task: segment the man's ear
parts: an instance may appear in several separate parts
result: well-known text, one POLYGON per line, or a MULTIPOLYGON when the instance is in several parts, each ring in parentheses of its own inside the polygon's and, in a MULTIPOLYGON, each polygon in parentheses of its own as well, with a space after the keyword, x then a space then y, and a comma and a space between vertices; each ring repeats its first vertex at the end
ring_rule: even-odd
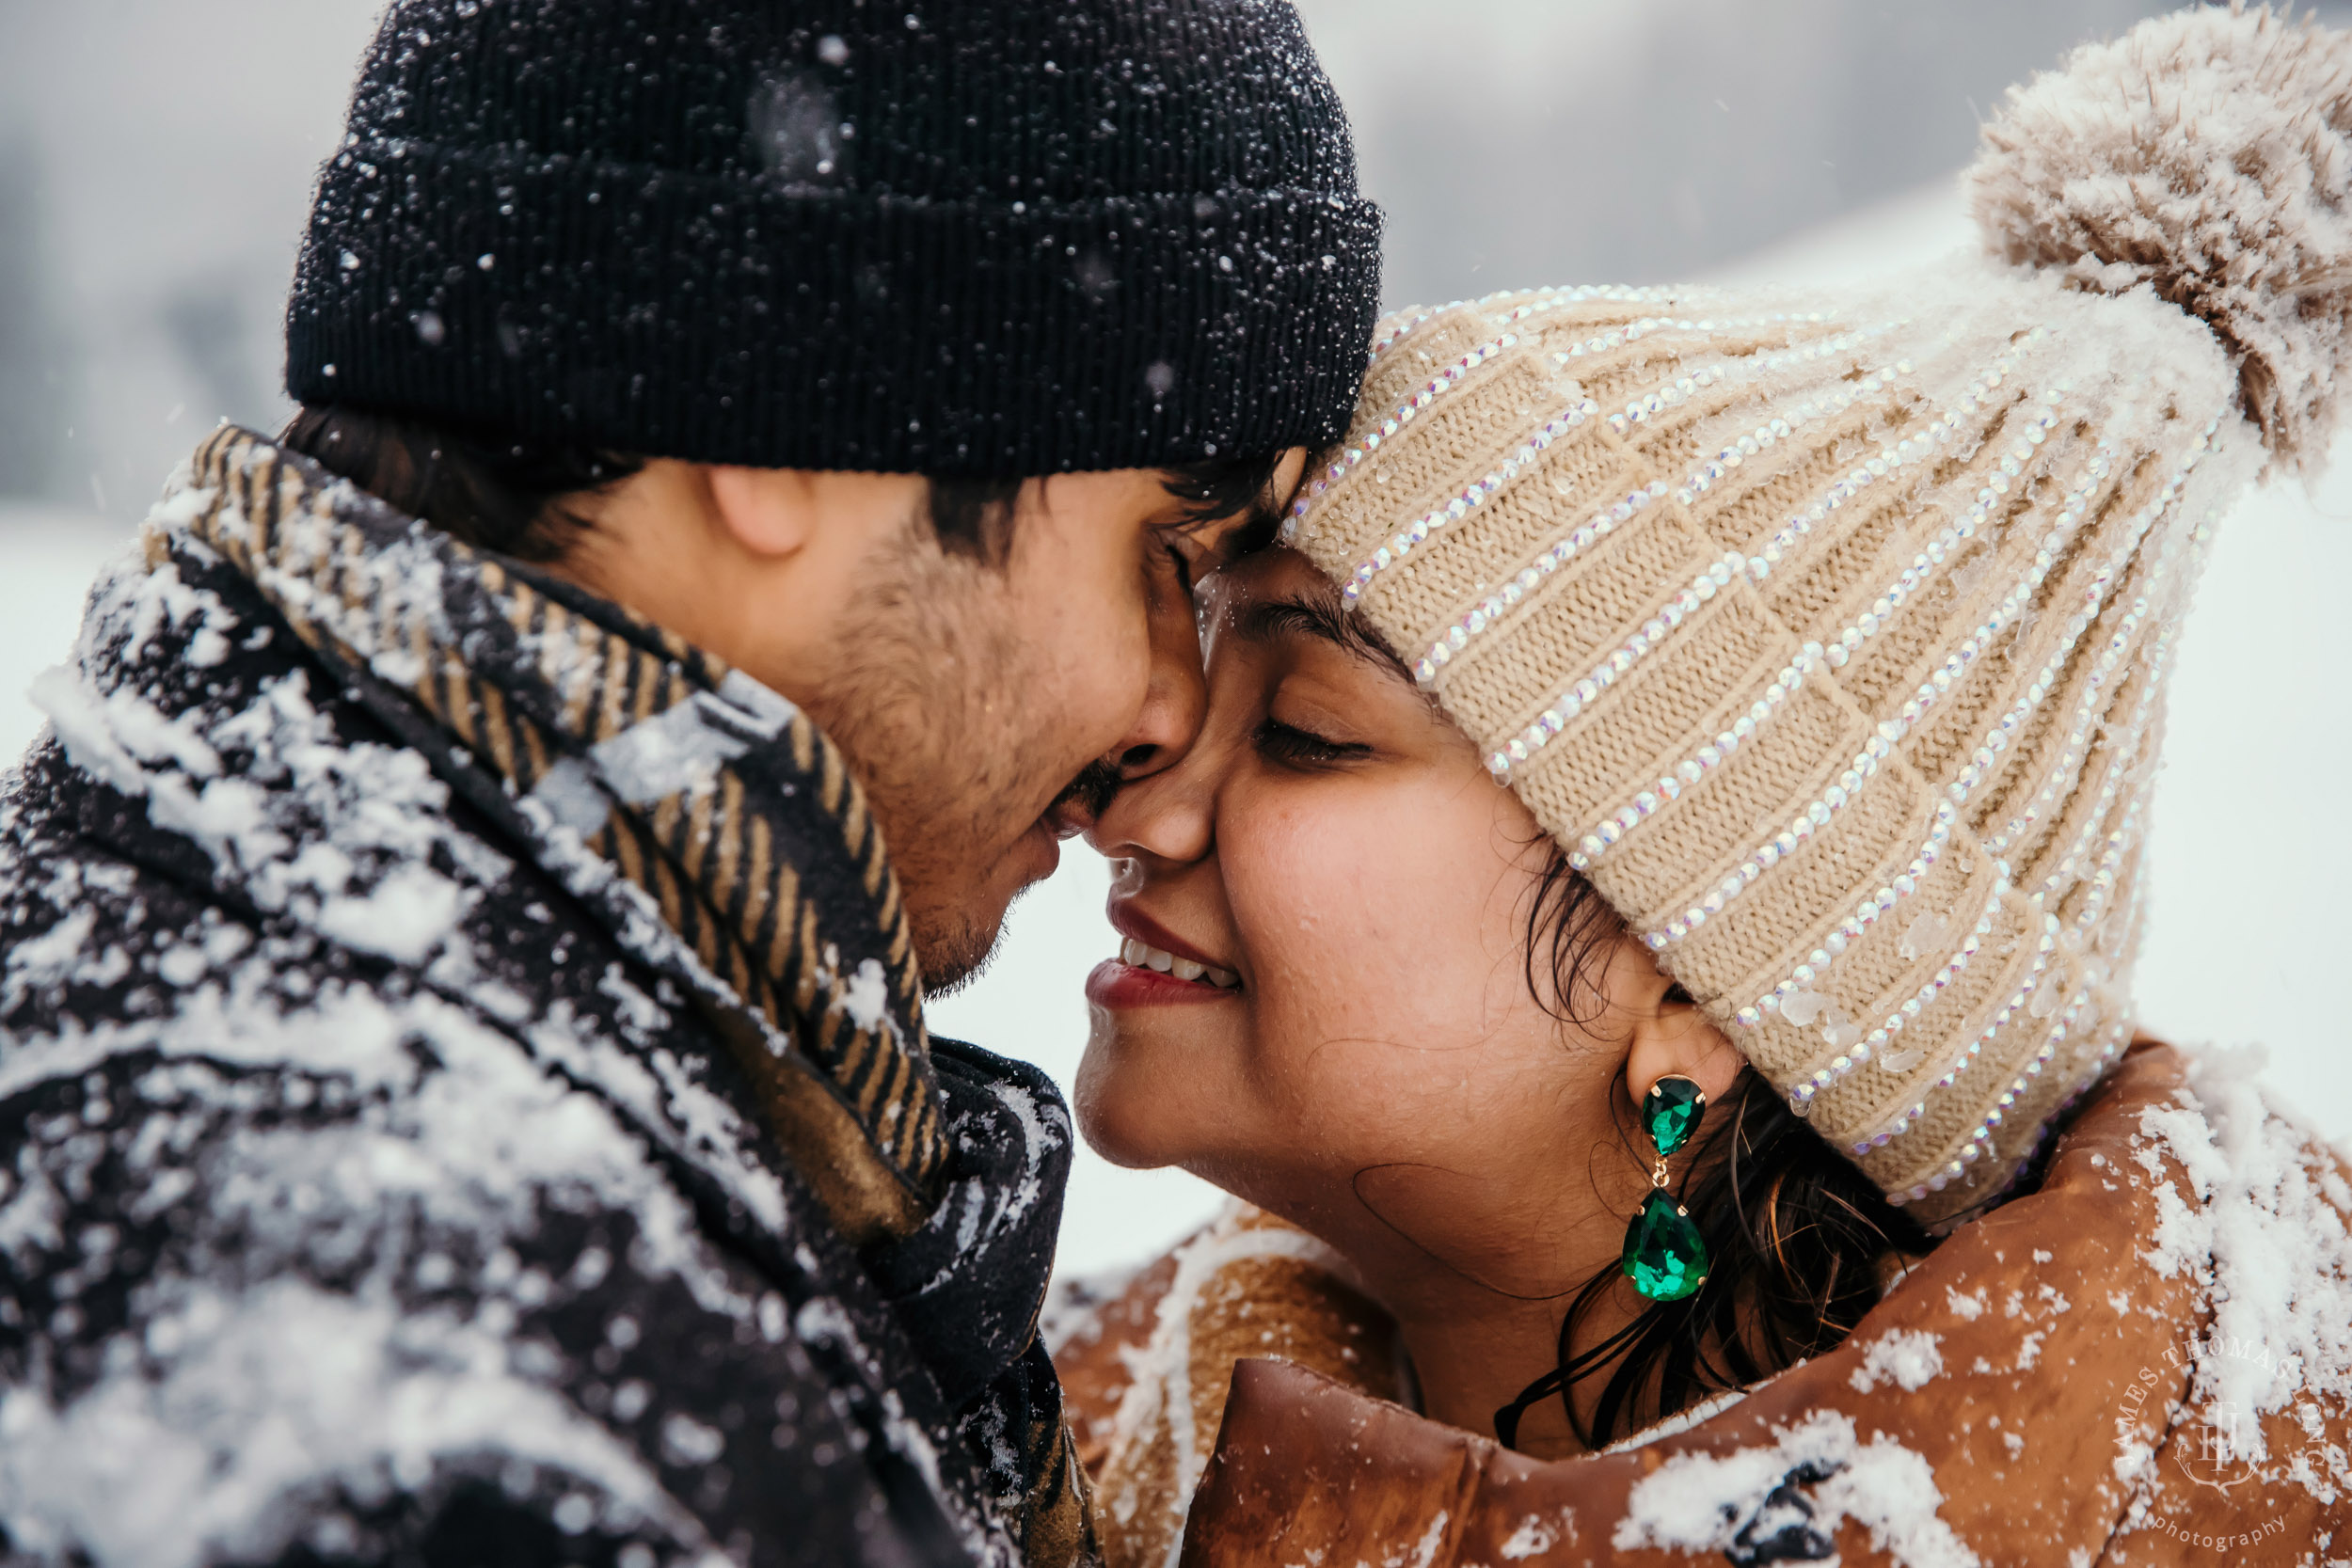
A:
POLYGON ((705 483, 713 520, 743 551, 761 559, 777 559, 804 549, 819 526, 821 506, 812 474, 803 470, 706 465, 705 483))
POLYGON ((1626 1068, 1626 1085, 1637 1108, 1658 1079, 1680 1075, 1695 1081, 1710 1104, 1719 1103, 1731 1087, 1744 1063, 1737 1050, 1694 1005, 1662 1000, 1656 1006, 1634 1018, 1626 1068))

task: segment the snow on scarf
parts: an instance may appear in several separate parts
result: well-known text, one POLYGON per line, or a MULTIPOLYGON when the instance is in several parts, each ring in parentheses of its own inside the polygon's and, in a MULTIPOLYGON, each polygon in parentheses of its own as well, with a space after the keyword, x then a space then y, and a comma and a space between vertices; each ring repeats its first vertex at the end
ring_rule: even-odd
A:
POLYGON ((612 605, 471 551, 245 431, 210 436, 151 518, 141 554, 98 586, 74 662, 36 683, 54 731, 0 786, 0 1556, 143 1564, 486 1554, 506 1561, 1071 1561, 1092 1553, 1053 1371, 1035 1333, 1070 1152, 1067 1112, 1035 1069, 925 1036, 908 927, 878 832, 837 752, 790 703, 612 605))
MULTIPOLYGON (((908 1233, 935 1201, 945 1148, 907 918, 878 828, 837 751, 789 701, 618 606, 477 553, 241 430, 226 426, 198 449, 191 479, 167 510, 255 583, 304 641, 348 675, 360 671, 398 689, 469 750, 476 777, 521 804, 537 839, 578 838, 602 863, 574 877, 594 885, 609 866, 653 901, 661 922, 691 948, 697 985, 738 1000, 727 1037, 762 1087, 770 1117, 853 1242, 908 1233)), ((150 554, 168 548, 168 532, 150 531, 150 554)), ((618 919, 643 909, 634 899, 615 901, 618 919)))

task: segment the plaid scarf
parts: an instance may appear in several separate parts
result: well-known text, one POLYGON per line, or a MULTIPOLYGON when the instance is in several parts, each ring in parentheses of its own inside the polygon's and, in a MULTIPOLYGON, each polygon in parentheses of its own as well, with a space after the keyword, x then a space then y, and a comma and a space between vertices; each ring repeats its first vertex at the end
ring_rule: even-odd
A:
MULTIPOLYGON (((258 589, 313 655, 346 682, 372 681, 420 710, 410 741, 451 761, 436 770, 479 805, 525 830, 545 864, 691 982, 704 1014, 755 1084, 768 1125, 929 1356, 946 1397, 983 1428, 990 1469, 1021 1516, 1025 1558, 1044 1568, 1095 1557, 1085 1496, 1052 1369, 1034 1333, 1059 1202, 1032 1205, 1037 1298, 997 1266, 962 1268, 958 1227, 929 1223, 959 1188, 1020 1180, 1017 1130, 974 1124, 958 1154, 923 1020, 921 983, 900 891, 868 805, 836 748, 790 701, 628 610, 521 564, 476 551, 252 433, 227 426, 206 439, 151 519, 142 543, 151 565, 191 545, 215 552, 258 589)), ((996 1098, 976 1085, 974 1103, 995 1108, 996 1098)))
POLYGON ((146 535, 151 562, 169 548, 165 529, 199 539, 252 581, 311 650, 403 690, 517 800, 551 847, 577 844, 648 898, 723 1005, 707 1010, 759 1089, 769 1122, 845 1236, 856 1245, 911 1234, 934 1205, 948 1153, 907 916, 878 826, 837 749, 792 703, 632 612, 516 563, 477 552, 246 431, 225 426, 198 448, 187 481, 146 535))

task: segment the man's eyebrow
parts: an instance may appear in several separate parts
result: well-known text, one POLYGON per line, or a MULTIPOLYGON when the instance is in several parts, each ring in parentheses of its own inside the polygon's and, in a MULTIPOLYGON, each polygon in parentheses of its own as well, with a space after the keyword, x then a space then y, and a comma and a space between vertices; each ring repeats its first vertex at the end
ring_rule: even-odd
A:
POLYGON ((1263 643, 1291 634, 1317 638, 1392 673, 1404 673, 1403 664, 1353 617, 1342 610, 1336 603, 1311 596, 1296 596, 1253 602, 1234 620, 1234 631, 1248 641, 1263 643))
POLYGON ((1238 562, 1272 546, 1276 541, 1285 510, 1263 492, 1252 503, 1243 524, 1228 535, 1223 544, 1223 556, 1229 562, 1238 562))
MULTIPOLYGON (((1217 557, 1217 564, 1229 564, 1262 551, 1274 544, 1285 511, 1263 492, 1243 511, 1241 522, 1224 536, 1217 557)), ((1233 514, 1204 514, 1195 509, 1152 525, 1154 531, 1164 535, 1183 537, 1191 535, 1233 514)))

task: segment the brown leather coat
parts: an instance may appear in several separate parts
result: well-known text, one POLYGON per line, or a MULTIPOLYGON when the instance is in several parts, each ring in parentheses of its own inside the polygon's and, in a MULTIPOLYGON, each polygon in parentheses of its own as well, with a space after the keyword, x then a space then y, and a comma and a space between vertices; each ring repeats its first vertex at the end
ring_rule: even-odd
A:
MULTIPOLYGON (((2157 1125, 2190 1096, 2183 1058, 2158 1046, 2136 1051, 2058 1146, 2042 1188, 1962 1228, 1909 1275, 1840 1347, 1697 1420, 1670 1421, 1601 1455, 1541 1464, 1374 1397, 1396 1388, 1376 1312, 1311 1244, 1254 1248, 1231 1238, 1269 1220, 1228 1221, 1222 1257, 1196 1252, 1150 1271, 1061 1361, 1085 1459, 1096 1475, 1110 1568, 1165 1563, 1182 1528, 1185 1564, 1387 1564, 1454 1568, 1527 1561, 1649 1564, 1724 1556, 1739 1563, 1820 1559, 1834 1550, 1846 1564, 2329 1562, 2352 1558, 2352 1367, 2301 1365, 2293 1397, 2234 1415, 2196 1383, 2199 1364, 2271 1349, 2210 1342, 2216 1291, 2211 1259, 2180 1256, 2213 1182, 2184 1168, 2157 1125), (2250 1461, 2215 1437, 2231 1419, 2260 1425, 2267 1453, 2250 1461), (1312 1312, 1283 1308, 1321 1285, 1312 1312)), ((2277 1282, 2323 1313, 2352 1300, 2351 1183, 2341 1157, 2307 1142, 2285 1163, 2307 1278, 2277 1282)), ((2351 1323, 2319 1330, 2321 1341, 2352 1345, 2351 1323)))

